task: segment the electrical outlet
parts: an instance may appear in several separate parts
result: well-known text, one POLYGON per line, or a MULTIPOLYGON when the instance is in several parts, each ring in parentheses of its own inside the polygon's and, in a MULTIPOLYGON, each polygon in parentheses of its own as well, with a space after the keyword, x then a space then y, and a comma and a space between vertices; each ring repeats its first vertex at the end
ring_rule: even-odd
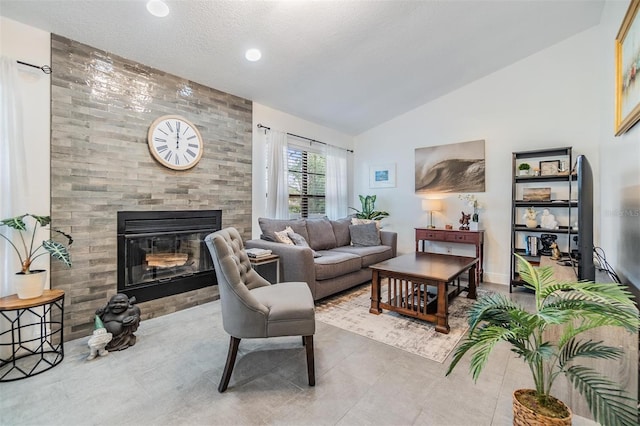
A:
POLYGON ((446 246, 446 253, 448 254, 452 254, 452 248, 448 246, 447 248, 446 246))

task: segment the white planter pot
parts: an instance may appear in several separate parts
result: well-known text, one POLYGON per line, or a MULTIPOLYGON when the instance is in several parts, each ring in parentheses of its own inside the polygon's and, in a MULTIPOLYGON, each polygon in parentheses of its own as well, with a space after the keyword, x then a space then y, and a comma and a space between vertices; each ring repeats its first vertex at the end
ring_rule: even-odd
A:
POLYGON ((521 176, 525 176, 529 175, 529 170, 519 170, 519 175, 521 176))
POLYGON ((479 222, 473 222, 473 221, 469 223, 469 230, 472 231, 478 231, 479 229, 479 222))
POLYGON ((537 220, 533 219, 527 219, 526 222, 526 227, 529 228, 536 228, 537 226, 537 220))
POLYGON ((14 288, 19 299, 29 299, 39 297, 43 294, 47 275, 47 270, 35 270, 28 274, 16 273, 14 277, 14 288))

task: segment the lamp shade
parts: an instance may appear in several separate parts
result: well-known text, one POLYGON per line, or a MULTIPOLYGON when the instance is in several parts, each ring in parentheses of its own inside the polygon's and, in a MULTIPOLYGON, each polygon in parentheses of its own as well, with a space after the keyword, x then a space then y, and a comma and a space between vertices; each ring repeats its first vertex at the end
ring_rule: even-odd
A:
POLYGON ((430 211, 428 212, 436 211, 440 211, 442 208, 442 203, 440 199, 425 199, 423 200, 422 201, 422 209, 425 211, 430 211))

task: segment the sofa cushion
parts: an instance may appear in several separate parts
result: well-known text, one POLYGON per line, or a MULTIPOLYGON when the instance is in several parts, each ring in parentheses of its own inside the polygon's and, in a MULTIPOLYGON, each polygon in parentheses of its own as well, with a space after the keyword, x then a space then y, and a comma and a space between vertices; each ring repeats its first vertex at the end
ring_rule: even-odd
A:
POLYGON ((353 254, 361 257, 362 267, 365 268, 369 266, 389 259, 393 257, 393 247, 382 245, 375 246, 363 247, 349 246, 337 247, 331 251, 338 251, 353 254))
POLYGON ((349 228, 351 237, 351 241, 352 245, 357 247, 359 246, 364 247, 373 246, 377 246, 381 244, 379 233, 378 229, 375 223, 368 223, 370 224, 354 225, 350 225, 349 228))
POLYGON ((323 250, 335 248, 337 244, 332 225, 327 217, 319 219, 307 219, 306 225, 309 238, 307 240, 311 248, 315 250, 323 250))
POLYGON ((336 240, 336 247, 345 246, 349 246, 351 243, 351 238, 349 230, 349 226, 351 225, 351 217, 344 218, 330 221, 333 228, 334 233, 336 240))
POLYGON ((262 232, 261 239, 269 241, 278 241, 275 236, 275 231, 283 231, 289 225, 295 233, 302 235, 305 240, 309 241, 306 225, 306 220, 302 219, 279 219, 259 218, 258 220, 261 231, 262 232))
POLYGON ((362 261, 359 256, 349 253, 337 251, 335 250, 327 250, 318 252, 323 256, 314 259, 315 274, 318 281, 337 277, 360 270, 362 266, 362 261))

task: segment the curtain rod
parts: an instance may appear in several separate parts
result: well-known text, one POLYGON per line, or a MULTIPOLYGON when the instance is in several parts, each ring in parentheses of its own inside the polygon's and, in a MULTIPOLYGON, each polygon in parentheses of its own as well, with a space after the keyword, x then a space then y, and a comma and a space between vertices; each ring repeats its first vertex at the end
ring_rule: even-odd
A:
POLYGON ((31 67, 39 69, 44 73, 47 74, 51 74, 52 70, 50 66, 46 65, 40 66, 35 65, 21 61, 18 60, 17 63, 20 64, 31 67))
MULTIPOLYGON (((331 146, 337 148, 346 150, 348 152, 352 153, 355 151, 327 143, 323 142, 317 140, 302 136, 287 132, 285 134, 295 137, 310 141, 311 142, 319 143, 324 145, 331 146)), ((267 126, 263 125, 259 123, 257 126, 260 129, 265 129, 265 133, 267 130, 271 130, 271 128, 267 126)))

